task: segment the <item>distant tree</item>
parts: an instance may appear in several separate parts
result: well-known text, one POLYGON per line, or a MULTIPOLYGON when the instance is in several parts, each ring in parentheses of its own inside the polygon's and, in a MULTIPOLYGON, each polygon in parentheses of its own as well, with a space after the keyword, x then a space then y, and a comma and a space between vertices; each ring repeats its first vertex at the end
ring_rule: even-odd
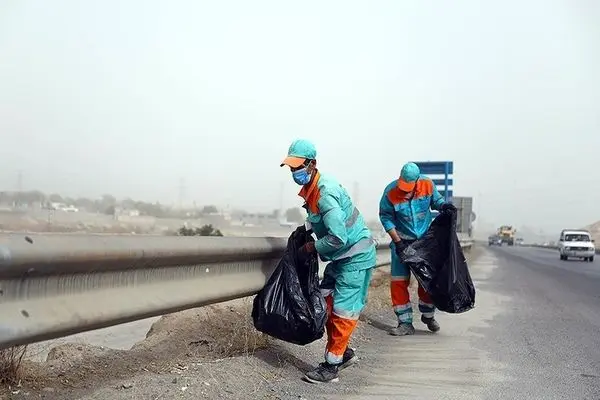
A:
POLYGON ((41 191, 33 190, 35 191, 30 191, 18 192, 14 193, 13 197, 13 201, 19 204, 23 204, 30 205, 37 202, 41 203, 45 201, 45 195, 41 191))
POLYGON ((114 215, 116 210, 116 207, 113 205, 109 205, 104 211, 105 214, 110 215, 114 215))
POLYGON ((115 197, 109 194, 104 194, 100 199, 95 201, 94 203, 95 203, 94 207, 95 209, 105 213, 108 213, 108 211, 113 210, 114 212, 114 208, 117 204, 117 201, 115 197), (108 208, 112 206, 112 208, 108 208))
POLYGON ((212 205, 208 205, 203 207, 201 213, 204 214, 214 214, 218 213, 218 210, 216 206, 212 205))
POLYGON ((64 203, 64 200, 62 196, 58 194, 54 193, 48 196, 48 200, 51 202, 58 203, 64 203))
POLYGON ((103 194, 101 198, 101 202, 107 206, 112 205, 116 205, 117 201, 115 197, 109 194, 103 194))
POLYGON ((178 235, 183 236, 223 236, 220 230, 216 229, 211 225, 205 225, 199 228, 191 228, 183 227, 178 230, 178 235))
POLYGON ((75 200, 74 203, 75 206, 81 209, 84 209, 88 211, 95 211, 95 205, 94 201, 88 198, 87 198, 82 197, 75 200))
POLYGON ((192 228, 188 228, 185 226, 184 226, 180 228, 177 233, 180 236, 195 236, 195 234, 196 230, 192 228))
POLYGON ((300 208, 295 207, 293 208, 287 209, 285 214, 286 218, 287 221, 292 222, 303 223, 305 219, 305 218, 300 208))
POLYGON ((168 216, 168 210, 164 208, 159 202, 153 203, 149 203, 138 201, 134 205, 137 210, 139 210, 141 215, 153 216, 158 218, 162 218, 168 216))
POLYGON ((133 200, 129 198, 127 198, 121 201, 121 206, 125 209, 136 209, 136 202, 133 200))
POLYGON ((205 225, 200 228, 199 229, 199 235, 202 236, 223 236, 223 234, 219 231, 221 230, 215 229, 210 223, 209 225, 205 225))

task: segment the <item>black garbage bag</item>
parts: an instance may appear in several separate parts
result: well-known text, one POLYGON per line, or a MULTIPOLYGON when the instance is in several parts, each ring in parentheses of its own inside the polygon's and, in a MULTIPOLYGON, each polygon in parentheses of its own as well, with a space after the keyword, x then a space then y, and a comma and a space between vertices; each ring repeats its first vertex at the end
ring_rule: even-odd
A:
POLYGON ((316 253, 309 255, 299 250, 307 241, 315 241, 307 232, 304 226, 300 226, 290 235, 285 252, 272 275, 264 287, 255 297, 253 303, 252 317, 255 328, 259 331, 281 340, 298 345, 306 345, 321 338, 324 334, 327 313, 325 300, 319 289, 319 282, 318 271, 319 265, 316 253))
POLYGON ((430 296, 434 304, 439 310, 450 313, 460 313, 465 312, 473 308, 475 303, 475 290, 459 240, 456 233, 457 211, 448 210, 439 214, 432 223, 428 231, 422 238, 407 245, 402 250, 400 256, 401 261, 407 264, 421 285, 430 296))

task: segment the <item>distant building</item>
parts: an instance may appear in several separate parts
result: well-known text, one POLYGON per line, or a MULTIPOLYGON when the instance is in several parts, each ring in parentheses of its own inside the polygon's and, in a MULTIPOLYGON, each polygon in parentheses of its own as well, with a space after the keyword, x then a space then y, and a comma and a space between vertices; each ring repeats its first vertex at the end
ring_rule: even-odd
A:
POLYGON ((115 210, 115 215, 120 216, 124 216, 135 217, 140 216, 140 211, 136 209, 126 209, 118 207, 116 207, 115 210))

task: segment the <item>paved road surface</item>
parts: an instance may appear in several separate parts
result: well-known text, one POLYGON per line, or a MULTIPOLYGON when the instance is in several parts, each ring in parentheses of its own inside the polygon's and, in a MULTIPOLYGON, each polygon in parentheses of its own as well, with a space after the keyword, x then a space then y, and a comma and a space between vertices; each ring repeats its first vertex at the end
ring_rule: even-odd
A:
POLYGON ((366 379, 369 383, 363 392, 354 398, 503 399, 600 399, 600 262, 560 261, 557 252, 544 249, 503 247, 487 249, 473 264, 472 272, 478 291, 477 308, 462 315, 440 315, 443 331, 437 336, 423 334, 400 339, 392 346, 389 338, 381 337, 367 351, 368 360, 363 367, 369 371, 366 379))
POLYGON ((513 248, 503 247, 490 250, 498 259, 498 267, 486 285, 491 291, 511 298, 510 304, 500 316, 492 322, 485 339, 480 341, 480 346, 491 350, 494 357, 508 366, 510 377, 517 378, 514 382, 498 385, 502 390, 489 398, 600 399, 600 262, 560 261, 556 250, 517 247, 513 248))

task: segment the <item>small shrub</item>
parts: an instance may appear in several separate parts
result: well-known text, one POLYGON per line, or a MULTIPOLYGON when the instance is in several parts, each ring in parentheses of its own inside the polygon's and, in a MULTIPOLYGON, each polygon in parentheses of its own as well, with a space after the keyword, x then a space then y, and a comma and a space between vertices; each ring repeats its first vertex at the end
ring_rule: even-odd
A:
POLYGON ((205 225, 199 228, 191 228, 183 227, 178 230, 178 235, 183 236, 223 236, 220 230, 216 229, 211 225, 205 225))
POLYGON ((18 383, 20 379, 20 374, 21 364, 26 352, 27 346, 18 346, 0 350, 0 385, 14 385, 18 383))

